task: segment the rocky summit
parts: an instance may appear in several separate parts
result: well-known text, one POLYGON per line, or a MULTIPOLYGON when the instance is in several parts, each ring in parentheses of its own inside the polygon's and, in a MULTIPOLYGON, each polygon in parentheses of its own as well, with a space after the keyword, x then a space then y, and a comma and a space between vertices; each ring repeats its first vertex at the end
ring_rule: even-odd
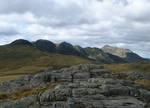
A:
MULTIPOLYGON (((59 70, 53 70, 49 69, 44 71, 44 72, 33 75, 27 75, 19 78, 15 80, 5 82, 0 85, 0 93, 3 93, 3 97, 0 98, 0 108, 150 108, 150 91, 143 88, 139 85, 135 84, 132 80, 124 80, 120 79, 121 76, 114 73, 113 74, 107 70, 102 66, 93 64, 86 64, 84 65, 79 65, 61 69, 59 70), (18 93, 18 92, 22 91, 22 96, 18 96, 17 98, 13 98, 11 95, 18 93), (26 91, 32 91, 30 94, 26 91), (34 88, 34 93, 33 91, 34 88)), ((121 75, 127 76, 125 73, 121 75)))
POLYGON ((101 49, 106 53, 108 53, 119 57, 129 62, 134 61, 141 61, 143 58, 138 55, 130 50, 131 49, 126 49, 122 48, 114 47, 107 45, 106 45, 101 49))

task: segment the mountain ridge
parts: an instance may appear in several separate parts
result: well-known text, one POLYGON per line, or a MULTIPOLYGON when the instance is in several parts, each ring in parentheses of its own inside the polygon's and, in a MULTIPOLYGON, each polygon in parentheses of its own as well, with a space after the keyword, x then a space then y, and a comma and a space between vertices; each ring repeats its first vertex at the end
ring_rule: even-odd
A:
POLYGON ((27 45, 32 46, 36 48, 41 51, 48 53, 55 53, 59 54, 70 55, 82 57, 94 60, 99 62, 106 63, 116 63, 133 62, 139 61, 146 60, 140 56, 129 49, 114 47, 109 45, 105 45, 105 46, 101 48, 91 47, 86 47, 84 48, 78 45, 75 46, 67 42, 62 42, 58 44, 52 42, 48 40, 39 39, 39 40, 32 42, 31 42, 27 40, 22 39, 18 39, 9 44, 10 45, 27 45))

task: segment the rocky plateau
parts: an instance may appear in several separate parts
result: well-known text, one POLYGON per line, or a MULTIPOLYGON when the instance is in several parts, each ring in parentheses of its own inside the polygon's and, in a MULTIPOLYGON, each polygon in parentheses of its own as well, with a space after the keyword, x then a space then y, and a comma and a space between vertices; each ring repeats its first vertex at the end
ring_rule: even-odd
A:
POLYGON ((4 82, 0 85, 0 92, 7 93, 11 94, 11 93, 19 91, 20 89, 37 88, 35 87, 43 88, 47 88, 37 93, 22 97, 18 99, 8 99, 10 98, 0 100, 0 108, 150 108, 150 91, 144 88, 130 80, 124 80, 120 77, 124 77, 143 78, 150 78, 137 73, 131 76, 131 75, 125 73, 119 74, 112 73, 102 67, 104 66, 93 64, 85 64, 83 65, 79 65, 61 69, 59 70, 53 70, 49 69, 41 73, 38 73, 34 75, 27 75, 19 78, 15 80, 4 82), (50 85, 52 87, 46 87, 50 85))

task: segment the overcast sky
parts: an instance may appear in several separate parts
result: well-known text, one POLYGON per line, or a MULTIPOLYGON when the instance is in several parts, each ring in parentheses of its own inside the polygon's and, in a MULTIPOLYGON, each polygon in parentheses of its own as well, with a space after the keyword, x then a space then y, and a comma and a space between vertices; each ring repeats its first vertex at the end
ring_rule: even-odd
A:
POLYGON ((144 57, 150 57, 150 0, 0 0, 0 44, 5 44, 17 39, 21 38, 26 39, 33 41, 39 39, 47 39, 56 42, 66 41, 74 44, 78 44, 84 47, 89 46, 101 47, 107 44, 111 45, 130 49, 144 57))

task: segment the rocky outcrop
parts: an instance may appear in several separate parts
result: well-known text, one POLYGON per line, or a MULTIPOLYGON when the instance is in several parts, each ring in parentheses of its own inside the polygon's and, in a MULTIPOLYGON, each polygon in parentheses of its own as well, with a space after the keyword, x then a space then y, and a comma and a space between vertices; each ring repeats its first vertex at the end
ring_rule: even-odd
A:
POLYGON ((49 88, 42 91, 37 94, 30 96, 25 97, 14 101, 9 99, 0 101, 1 108, 149 108, 150 98, 150 91, 142 88, 138 85, 136 85, 133 81, 127 80, 121 80, 116 78, 119 77, 115 75, 106 70, 103 66, 91 64, 86 64, 88 65, 80 65, 62 69, 58 70, 48 70, 42 73, 37 74, 32 76, 28 76, 22 77, 16 80, 10 81, 3 83, 0 87, 0 91, 10 92, 15 91, 20 88, 37 87, 43 87, 49 84, 57 83, 56 84, 56 85, 53 89, 49 88))
POLYGON ((84 49, 88 56, 90 58, 100 62, 101 60, 101 62, 110 63, 118 63, 125 62, 123 59, 117 56, 107 53, 106 53, 102 50, 98 48, 94 48, 88 47, 84 49))
POLYGON ((73 47, 79 52, 81 56, 86 57, 88 57, 88 55, 84 48, 80 47, 82 46, 77 45, 73 47))
POLYGON ((129 62, 138 61, 140 61, 145 60, 143 58, 131 51, 132 50, 122 48, 114 47, 107 45, 106 45, 101 49, 106 53, 108 53, 119 57, 129 62))

